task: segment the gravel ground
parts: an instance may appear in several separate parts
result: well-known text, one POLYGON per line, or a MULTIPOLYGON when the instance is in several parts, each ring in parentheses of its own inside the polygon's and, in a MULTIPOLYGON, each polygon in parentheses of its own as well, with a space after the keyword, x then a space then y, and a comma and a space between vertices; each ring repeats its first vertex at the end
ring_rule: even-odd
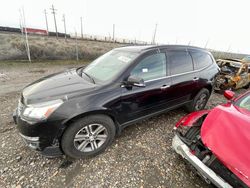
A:
MULTIPOLYGON (((98 156, 90 159, 77 160, 70 162, 65 157, 50 159, 43 157, 39 153, 32 151, 25 147, 14 125, 11 115, 16 106, 21 88, 40 77, 72 67, 72 65, 31 64, 11 65, 0 65, 0 167, 0 187, 84 187, 178 187, 210 187, 199 177, 191 169, 171 148, 171 140, 173 137, 172 129, 174 125, 185 113, 181 108, 170 112, 150 119, 126 128, 123 132, 105 152, 98 156)), ((226 101, 220 94, 213 94, 208 103, 207 109, 226 101)), ((246 90, 241 90, 237 93, 242 93, 246 90)))

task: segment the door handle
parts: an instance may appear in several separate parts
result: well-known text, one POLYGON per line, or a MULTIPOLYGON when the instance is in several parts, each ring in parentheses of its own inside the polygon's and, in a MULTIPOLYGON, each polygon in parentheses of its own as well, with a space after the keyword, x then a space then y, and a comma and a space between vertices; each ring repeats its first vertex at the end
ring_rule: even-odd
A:
POLYGON ((198 81, 199 79, 199 77, 195 77, 194 76, 193 81, 198 81))
POLYGON ((164 90, 170 87, 170 85, 164 85, 159 89, 164 90))

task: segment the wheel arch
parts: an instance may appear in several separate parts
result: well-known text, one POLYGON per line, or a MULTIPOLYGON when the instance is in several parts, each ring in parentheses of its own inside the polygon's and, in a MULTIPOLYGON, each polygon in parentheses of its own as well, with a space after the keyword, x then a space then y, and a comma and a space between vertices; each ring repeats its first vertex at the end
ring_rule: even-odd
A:
POLYGON ((105 110, 97 110, 93 111, 85 112, 77 114, 76 114, 73 116, 67 119, 62 123, 63 125, 58 134, 58 138, 61 138, 63 134, 70 125, 71 124, 75 121, 81 118, 82 118, 93 115, 103 115, 107 116, 113 120, 116 130, 116 134, 120 133, 121 129, 117 120, 116 119, 116 118, 111 111, 105 110))
POLYGON ((207 84, 204 88, 208 89, 208 90, 211 95, 213 88, 214 87, 210 84, 207 84))
POLYGON ((207 91, 208 89, 210 96, 213 90, 213 88, 212 84, 207 84, 205 85, 198 90, 194 93, 191 95, 191 99, 193 100, 199 92, 203 89, 207 89, 207 91))

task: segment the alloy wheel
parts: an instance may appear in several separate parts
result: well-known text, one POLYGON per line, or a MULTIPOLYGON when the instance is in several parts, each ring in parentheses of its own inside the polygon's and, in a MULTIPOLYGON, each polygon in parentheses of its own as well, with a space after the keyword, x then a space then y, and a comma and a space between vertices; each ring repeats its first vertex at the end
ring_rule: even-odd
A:
POLYGON ((75 137, 74 138, 74 145, 76 149, 82 152, 91 152, 98 149, 99 148, 104 144, 108 137, 108 132, 106 128, 103 125, 99 124, 91 124, 84 127, 76 133, 75 137))
POLYGON ((196 110, 200 110, 203 109, 206 104, 207 100, 207 95, 203 93, 204 94, 201 94, 196 102, 195 107, 196 110))

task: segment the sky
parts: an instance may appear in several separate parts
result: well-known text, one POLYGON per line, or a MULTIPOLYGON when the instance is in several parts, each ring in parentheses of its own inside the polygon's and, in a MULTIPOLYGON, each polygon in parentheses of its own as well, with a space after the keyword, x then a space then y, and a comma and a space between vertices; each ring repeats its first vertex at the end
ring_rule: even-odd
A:
POLYGON ((115 37, 151 42, 152 40, 156 24, 157 23, 156 42, 162 44, 189 44, 201 47, 205 47, 217 50, 244 53, 250 54, 250 16, 249 14, 250 0, 69 0, 42 0, 38 1, 30 0, 1 0, 0 13, 0 26, 8 26, 19 27, 20 9, 25 8, 26 27, 46 29, 44 9, 48 12, 49 31, 55 31, 53 16, 50 10, 52 3, 57 10, 56 15, 57 24, 59 32, 64 32, 64 28, 62 19, 62 15, 65 14, 67 30, 68 34, 77 31, 79 36, 81 31, 80 20, 81 16, 83 19, 83 30, 84 34, 105 36, 112 36, 112 32, 113 24, 115 24, 115 37))

